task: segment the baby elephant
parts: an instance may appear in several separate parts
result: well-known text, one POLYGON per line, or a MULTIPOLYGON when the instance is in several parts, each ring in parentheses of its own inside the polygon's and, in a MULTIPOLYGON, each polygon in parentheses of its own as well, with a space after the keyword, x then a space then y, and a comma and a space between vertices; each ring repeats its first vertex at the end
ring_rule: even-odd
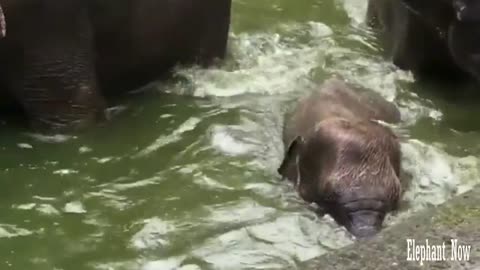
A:
POLYGON ((395 123, 400 121, 400 114, 397 108, 375 92, 362 89, 354 89, 339 79, 333 78, 328 80, 315 92, 300 101, 292 117, 286 124, 284 131, 285 157, 278 171, 281 175, 294 183, 301 198, 308 202, 315 203, 322 208, 357 238, 365 238, 373 236, 380 231, 385 215, 389 212, 397 209, 401 195, 400 170, 401 156, 399 140, 391 130, 377 121, 395 123))

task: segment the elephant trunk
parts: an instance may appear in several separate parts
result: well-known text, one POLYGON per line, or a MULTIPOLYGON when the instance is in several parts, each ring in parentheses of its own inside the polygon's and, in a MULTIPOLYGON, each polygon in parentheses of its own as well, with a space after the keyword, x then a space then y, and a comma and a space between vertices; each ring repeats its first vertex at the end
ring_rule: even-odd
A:
POLYGON ((92 28, 88 19, 88 8, 79 1, 62 0, 64 1, 54 1, 55 5, 43 5, 40 12, 36 9, 32 9, 31 15, 35 20, 36 24, 23 24, 22 35, 23 52, 21 54, 22 61, 18 61, 17 77, 14 81, 13 93, 23 106, 34 128, 42 130, 69 130, 81 128, 94 122, 103 116, 104 101, 98 90, 95 68, 94 42, 92 28))

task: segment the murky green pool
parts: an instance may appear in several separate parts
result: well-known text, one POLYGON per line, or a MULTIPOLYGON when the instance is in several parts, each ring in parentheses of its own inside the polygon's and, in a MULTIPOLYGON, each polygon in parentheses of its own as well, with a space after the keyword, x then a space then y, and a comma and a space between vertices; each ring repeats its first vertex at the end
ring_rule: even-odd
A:
POLYGON ((290 185, 280 181, 276 171, 282 154, 281 135, 283 113, 301 95, 309 91, 334 72, 349 80, 379 92, 400 107, 404 121, 399 129, 408 136, 403 143, 405 172, 412 176, 412 183, 405 197, 407 203, 402 213, 388 219, 387 226, 428 204, 438 204, 479 182, 480 135, 474 128, 477 124, 478 109, 466 102, 449 100, 435 94, 433 86, 413 84, 412 75, 397 70, 383 58, 371 34, 361 25, 366 1, 352 0, 235 0, 229 60, 219 69, 180 69, 176 80, 151 85, 146 94, 120 100, 112 110, 123 110, 111 123, 77 136, 31 134, 4 123, 0 140, 0 269, 70 270, 101 269, 127 270, 212 269, 296 269, 299 263, 352 243, 351 238, 328 217, 316 217, 297 197, 290 185))

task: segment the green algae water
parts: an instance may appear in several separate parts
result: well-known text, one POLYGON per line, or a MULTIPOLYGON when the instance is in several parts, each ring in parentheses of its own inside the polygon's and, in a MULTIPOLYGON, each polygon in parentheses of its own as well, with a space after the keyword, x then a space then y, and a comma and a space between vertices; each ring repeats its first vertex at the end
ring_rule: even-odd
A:
POLYGON ((476 132, 478 109, 467 102, 450 100, 435 94, 437 86, 414 84, 411 74, 399 70, 381 56, 381 50, 370 31, 363 26, 366 1, 350 0, 234 0, 232 25, 228 59, 220 66, 206 70, 195 68, 179 68, 171 81, 149 84, 141 94, 131 94, 112 105, 111 112, 118 112, 111 122, 82 134, 45 136, 18 129, 14 124, 3 124, 0 138, 0 269, 70 270, 271 269, 299 269, 301 263, 351 244, 352 238, 330 218, 317 216, 298 198, 290 184, 280 181, 276 171, 282 156, 281 133, 284 113, 302 95, 313 89, 332 74, 339 74, 352 83, 373 89, 396 103, 401 110, 403 121, 397 128, 405 137, 402 143, 404 170, 410 181, 403 210, 386 221, 386 227, 430 204, 439 204, 479 183, 480 134, 476 132))

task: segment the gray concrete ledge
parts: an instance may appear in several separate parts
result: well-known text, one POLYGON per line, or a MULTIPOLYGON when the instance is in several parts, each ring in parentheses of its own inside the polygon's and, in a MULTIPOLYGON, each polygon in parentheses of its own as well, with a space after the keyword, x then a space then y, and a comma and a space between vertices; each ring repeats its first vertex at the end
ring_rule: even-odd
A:
POLYGON ((400 269, 448 269, 457 270, 466 269, 480 270, 480 185, 472 190, 458 196, 439 206, 430 208, 415 214, 401 223, 386 229, 375 238, 367 241, 357 242, 352 245, 326 255, 322 256, 303 265, 301 269, 333 270, 334 269, 343 270, 356 269, 376 270, 385 269, 391 270, 400 269), (424 262, 423 266, 414 261, 407 261, 407 238, 415 239, 417 243, 425 243, 426 238, 432 244, 439 244, 446 243, 445 254, 448 261, 424 262), (470 258, 469 262, 451 261, 451 239, 458 239, 458 244, 471 244, 470 258))

